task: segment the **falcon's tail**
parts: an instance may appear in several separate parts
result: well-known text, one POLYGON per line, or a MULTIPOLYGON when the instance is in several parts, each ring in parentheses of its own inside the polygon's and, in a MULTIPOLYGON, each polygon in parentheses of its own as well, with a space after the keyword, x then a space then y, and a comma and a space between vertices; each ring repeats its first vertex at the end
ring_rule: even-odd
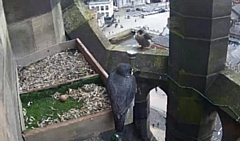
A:
POLYGON ((124 112, 122 116, 121 114, 118 118, 118 116, 114 114, 114 118, 115 128, 116 132, 122 132, 124 130, 124 126, 127 113, 126 111, 125 114, 124 112))

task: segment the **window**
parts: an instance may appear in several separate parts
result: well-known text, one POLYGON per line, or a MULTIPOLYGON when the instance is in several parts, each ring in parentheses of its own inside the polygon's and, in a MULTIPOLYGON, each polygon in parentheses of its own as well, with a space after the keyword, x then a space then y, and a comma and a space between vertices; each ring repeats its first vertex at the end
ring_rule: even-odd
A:
POLYGON ((104 6, 101 6, 101 11, 105 10, 104 9, 104 6))
POLYGON ((97 8, 97 11, 99 11, 99 6, 95 7, 97 8))
POLYGON ((109 12, 106 12, 106 17, 109 17, 109 12))
POLYGON ((109 10, 109 6, 105 6, 105 10, 109 10))

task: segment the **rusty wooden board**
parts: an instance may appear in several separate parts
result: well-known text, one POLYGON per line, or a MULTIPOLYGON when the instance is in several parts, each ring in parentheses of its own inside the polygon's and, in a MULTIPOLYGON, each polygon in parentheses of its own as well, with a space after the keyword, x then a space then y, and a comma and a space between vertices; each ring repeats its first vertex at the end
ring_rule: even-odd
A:
POLYGON ((27 66, 33 63, 43 59, 48 56, 50 56, 60 52, 64 50, 69 49, 76 48, 76 40, 71 40, 69 41, 57 44, 53 46, 40 50, 28 55, 17 60, 16 61, 18 66, 27 66))
POLYGON ((91 78, 100 75, 98 74, 91 74, 93 75, 88 75, 77 79, 67 80, 67 81, 56 84, 55 84, 41 88, 34 89, 29 91, 19 93, 21 94, 19 95, 24 94, 30 93, 34 92, 41 91, 53 88, 56 88, 62 85, 66 85, 74 82, 81 81, 82 80, 91 78))
MULTIPOLYGON (((25 140, 26 141, 69 141, 76 138, 86 139, 89 138, 96 137, 101 133, 114 129, 114 125, 112 113, 111 111, 104 111, 99 113, 91 115, 86 116, 81 118, 75 119, 60 123, 52 125, 42 128, 37 128, 33 130, 23 132, 23 136, 25 140)), ((127 118, 125 125, 132 123, 132 119, 131 118, 127 118)), ((132 115, 132 108, 129 115, 133 116, 132 115)))
POLYGON ((94 57, 84 45, 79 39, 76 39, 77 43, 77 47, 79 50, 84 56, 86 60, 93 68, 96 72, 97 73, 101 76, 101 78, 106 86, 106 83, 108 76, 107 72, 103 69, 103 68, 94 57))

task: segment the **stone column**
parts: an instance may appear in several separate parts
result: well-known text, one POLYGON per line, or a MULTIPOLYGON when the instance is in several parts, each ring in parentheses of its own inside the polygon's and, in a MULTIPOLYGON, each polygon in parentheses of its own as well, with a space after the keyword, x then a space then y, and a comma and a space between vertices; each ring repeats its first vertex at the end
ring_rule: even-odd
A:
POLYGON ((55 44, 63 42, 65 39, 64 25, 63 25, 61 5, 60 4, 60 0, 20 0, 22 1, 16 0, 3 0, 4 9, 8 26, 9 34, 12 47, 14 55, 17 59, 25 56, 41 49, 46 48, 55 44))
POLYGON ((134 123, 137 134, 141 136, 140 137, 146 141, 148 140, 148 133, 150 132, 149 127, 149 119, 150 105, 149 90, 146 89, 147 85, 147 84, 138 82, 139 91, 138 92, 135 99, 134 114, 134 123))
POLYGON ((213 132, 216 113, 210 110, 208 105, 204 104, 204 100, 200 95, 205 93, 212 81, 215 79, 218 72, 224 69, 224 65, 226 58, 230 23, 231 1, 219 0, 193 0, 189 1, 179 0, 171 0, 170 9, 170 40, 169 73, 168 71, 169 79, 168 104, 167 109, 167 122, 166 141, 173 141, 177 140, 186 141, 193 141, 195 140, 210 141, 212 133, 213 132))
POLYGON ((150 129, 150 116, 149 118, 150 110, 150 97, 149 92, 154 88, 158 86, 158 84, 156 81, 155 83, 149 79, 148 82, 146 79, 137 77, 136 78, 138 86, 138 92, 136 95, 135 99, 134 114, 134 122, 136 133, 145 141, 151 140, 152 136, 150 129))

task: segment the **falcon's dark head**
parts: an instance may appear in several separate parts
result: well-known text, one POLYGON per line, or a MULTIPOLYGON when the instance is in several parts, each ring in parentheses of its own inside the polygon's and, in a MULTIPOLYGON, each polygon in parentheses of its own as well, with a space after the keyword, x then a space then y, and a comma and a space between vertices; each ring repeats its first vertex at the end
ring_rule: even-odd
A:
POLYGON ((137 31, 133 30, 130 32, 134 35, 137 33, 135 32, 137 31))
POLYGON ((145 32, 141 29, 136 32, 139 33, 141 35, 145 32))
POLYGON ((118 74, 125 77, 130 76, 132 75, 133 71, 133 70, 130 64, 125 63, 122 63, 118 64, 118 65, 116 69, 117 74, 118 74))

